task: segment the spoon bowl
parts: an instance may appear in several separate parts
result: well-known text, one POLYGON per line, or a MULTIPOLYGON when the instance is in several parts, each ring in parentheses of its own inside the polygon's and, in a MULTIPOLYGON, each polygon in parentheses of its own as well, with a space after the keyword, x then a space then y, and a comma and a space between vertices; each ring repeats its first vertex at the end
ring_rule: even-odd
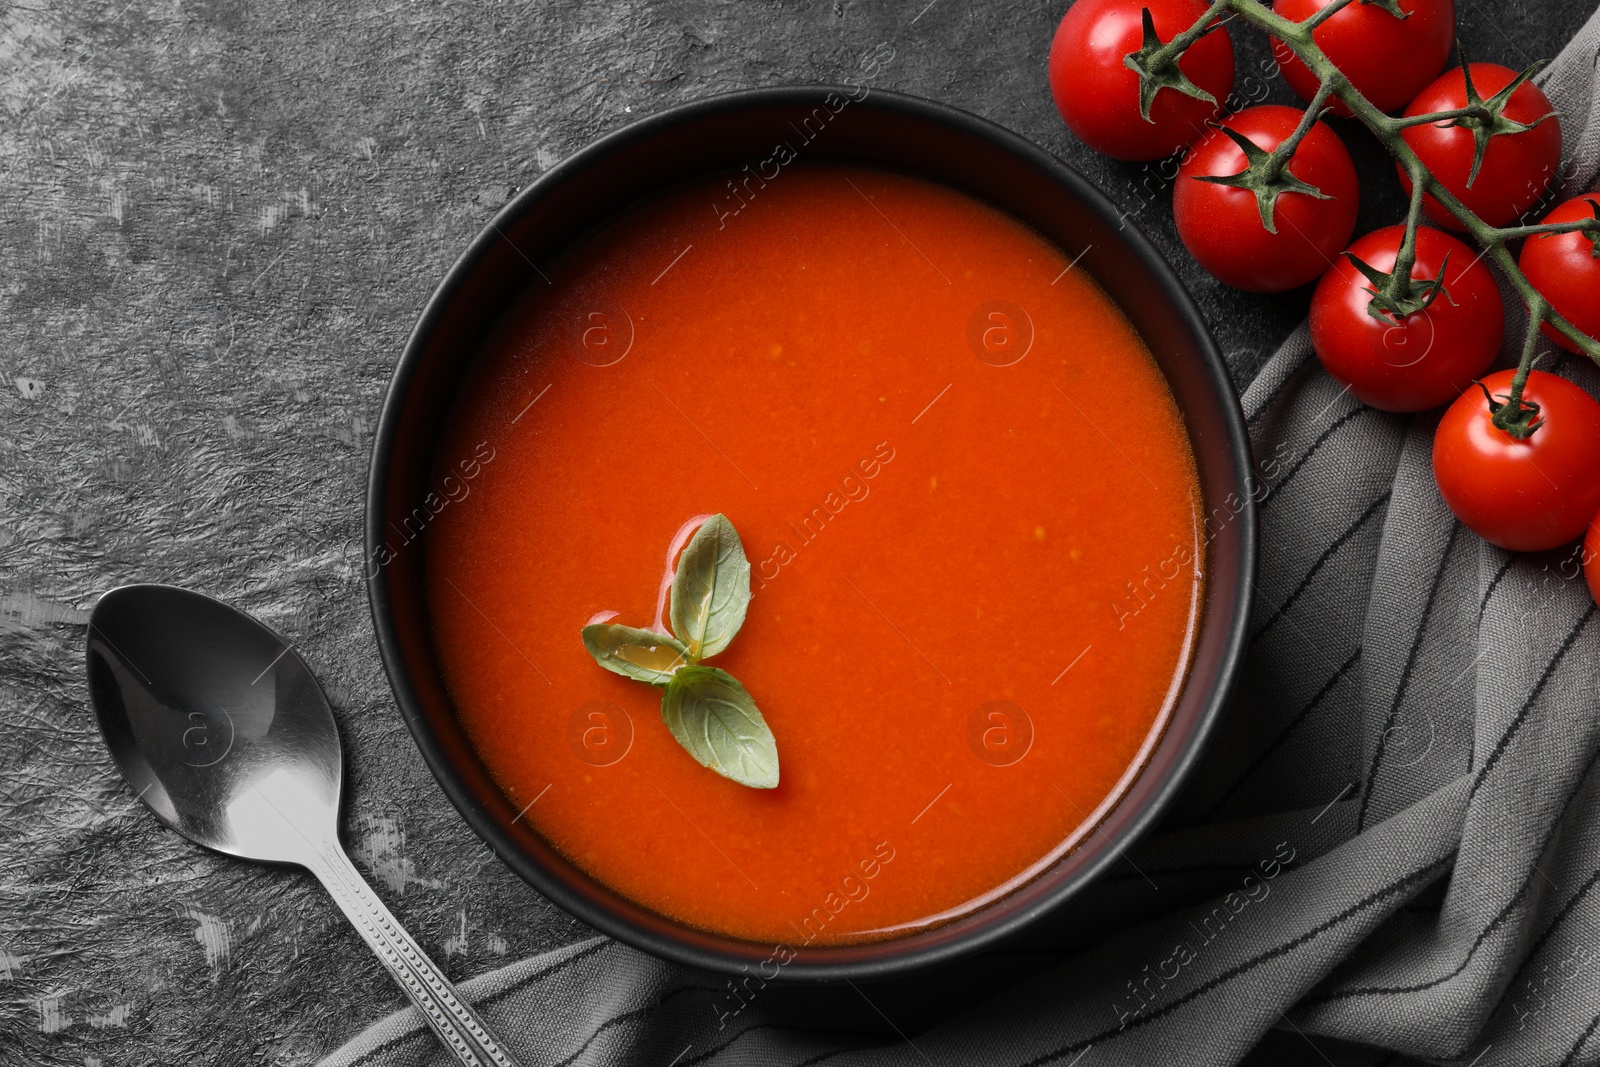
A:
POLYGON ((475 1067, 516 1067, 471 1008, 377 897, 344 853, 336 834, 342 779, 342 751, 332 710, 314 675, 288 642, 251 617, 218 600, 178 587, 148 584, 119 587, 103 595, 90 617, 86 653, 91 699, 108 748, 131 789, 168 826, 208 849, 254 861, 299 864, 314 873, 460 1062, 475 1067))
POLYGON ((90 623, 87 656, 91 696, 107 746, 130 786, 160 820, 199 845, 248 860, 305 864, 308 852, 335 838, 342 779, 342 751, 332 711, 318 682, 291 647, 263 624, 219 601, 187 590, 161 585, 133 585, 111 590, 97 604, 90 623))

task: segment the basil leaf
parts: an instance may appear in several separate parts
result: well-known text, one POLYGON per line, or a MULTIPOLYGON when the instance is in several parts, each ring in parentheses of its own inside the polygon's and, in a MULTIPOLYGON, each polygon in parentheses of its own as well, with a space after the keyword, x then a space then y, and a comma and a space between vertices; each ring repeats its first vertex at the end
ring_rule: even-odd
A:
POLYGON ((725 649, 743 624, 750 599, 750 567, 737 533, 727 517, 717 513, 698 528, 678 559, 671 595, 671 621, 674 632, 695 660, 712 657, 725 649))
POLYGON ((654 685, 665 686, 676 671, 689 661, 688 650, 671 635, 610 623, 601 623, 584 627, 581 634, 584 645, 599 665, 615 673, 654 685))
POLYGON ((780 780, 776 740, 749 694, 735 678, 720 669, 701 666, 685 666, 672 675, 662 700, 662 717, 674 737, 702 765, 748 787, 765 789, 775 788, 780 780))

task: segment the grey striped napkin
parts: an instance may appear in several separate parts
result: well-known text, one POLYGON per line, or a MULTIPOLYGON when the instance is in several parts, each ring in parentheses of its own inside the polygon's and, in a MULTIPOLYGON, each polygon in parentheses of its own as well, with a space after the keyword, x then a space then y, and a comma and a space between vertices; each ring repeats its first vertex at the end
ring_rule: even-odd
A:
MULTIPOLYGON (((1319 370, 1302 326, 1265 366, 1243 397, 1264 482, 1263 555, 1251 653, 1240 688, 1199 772, 1164 829, 1081 902, 1077 928, 1050 931, 916 988, 770 989, 729 1018, 721 979, 681 970, 599 937, 483 974, 461 987, 530 1067, 576 1064, 725 1065, 1059 1065, 1264 1063, 1399 1064, 1416 1059, 1481 1067, 1600 1064, 1600 714, 1600 620, 1570 555, 1511 556, 1455 524, 1431 482, 1432 414, 1399 418, 1361 407, 1319 370), (1083 915, 1117 935, 1083 948, 1083 915)), ((1568 189, 1591 188, 1600 169, 1600 14, 1595 15, 1541 79, 1564 118, 1568 189)), ((323 1061, 327 1067, 394 1067, 447 1062, 413 1010, 383 1019, 323 1061)), ((1550 364, 1600 395, 1600 373, 1576 356, 1550 364)), ((1508 359, 1520 343, 1522 324, 1512 315, 1504 348, 1508 359)))

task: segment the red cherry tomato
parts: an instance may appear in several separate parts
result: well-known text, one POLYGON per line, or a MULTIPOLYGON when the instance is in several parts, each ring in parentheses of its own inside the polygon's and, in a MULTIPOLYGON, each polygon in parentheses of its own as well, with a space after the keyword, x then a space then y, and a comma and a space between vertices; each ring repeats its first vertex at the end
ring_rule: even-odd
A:
MULTIPOLYGON (((1504 319, 1501 297, 1492 274, 1464 243, 1438 229, 1420 227, 1410 277, 1419 280, 1435 279, 1445 269, 1445 287, 1428 306, 1401 319, 1369 315, 1373 284, 1344 257, 1322 276, 1312 299, 1310 330, 1314 350, 1328 372, 1364 403, 1387 411, 1410 412, 1433 408, 1452 401, 1488 368, 1498 351, 1504 319)), ((1397 224, 1360 237, 1349 251, 1377 271, 1391 272, 1406 229, 1397 224)))
MULTIPOLYGON (((1543 423, 1525 440, 1518 441, 1492 425, 1487 400, 1478 388, 1466 390, 1444 414, 1436 431, 1433 452, 1434 474, 1442 496, 1456 517, 1486 540, 1512 551, 1539 551, 1557 547, 1578 538, 1600 510, 1600 405, 1580 387, 1556 375, 1535 370, 1528 377, 1523 398, 1539 405, 1543 423)), ((1482 381, 1498 401, 1508 394, 1514 371, 1507 369, 1491 374, 1482 381)))
POLYGON ((1583 548, 1582 558, 1583 568, 1587 584, 1596 602, 1600 604, 1600 514, 1590 523, 1583 548))
POLYGON ((1178 61, 1178 69, 1196 85, 1211 94, 1217 103, 1210 103, 1169 88, 1161 88, 1153 99, 1148 122, 1140 114, 1140 76, 1123 62, 1125 57, 1140 50, 1143 41, 1141 9, 1149 8, 1157 35, 1164 43, 1190 27, 1209 9, 1204 0, 1075 0, 1059 24, 1050 49, 1048 76, 1053 99, 1068 127, 1081 140, 1099 152, 1124 160, 1161 160, 1196 140, 1233 88, 1234 54, 1226 29, 1216 29, 1197 40, 1178 61))
MULTIPOLYGON (((1519 266, 1527 278, 1556 311, 1591 338, 1600 338, 1600 261, 1594 241, 1579 231, 1527 238, 1520 255, 1519 266)), ((1546 223, 1570 222, 1595 217, 1588 201, 1600 202, 1600 195, 1572 199, 1560 205, 1542 221, 1546 223)), ((1546 323, 1542 330, 1557 344, 1571 351, 1579 351, 1577 345, 1546 323)))
MULTIPOLYGON (((1405 129, 1401 136, 1444 187, 1489 225, 1502 226, 1518 218, 1540 198, 1558 170, 1562 144, 1559 120, 1553 117, 1537 122, 1554 111, 1546 95, 1530 82, 1520 86, 1505 105, 1504 116, 1522 124, 1539 124, 1525 132, 1498 134, 1490 138, 1479 172, 1468 187, 1474 155, 1474 131, 1468 128, 1430 123, 1405 129)), ((1466 107, 1465 81, 1460 67, 1444 73, 1413 100, 1404 113, 1408 117, 1466 107)), ((1471 63, 1472 82, 1480 98, 1487 101, 1516 78, 1516 72, 1494 63, 1471 63)), ((1424 199, 1428 216, 1442 225, 1459 230, 1466 229, 1430 195, 1424 199)), ((1409 176, 1399 167, 1401 181, 1408 194, 1411 188, 1409 176)))
MULTIPOLYGON (((1318 121, 1300 143, 1286 168, 1291 175, 1321 190, 1329 199, 1288 191, 1277 198, 1274 210, 1275 234, 1264 227, 1253 191, 1196 180, 1205 176, 1232 176, 1246 169, 1245 153, 1219 129, 1212 129, 1193 146, 1180 165, 1174 191, 1174 212, 1179 235, 1195 259, 1214 277, 1237 288, 1261 292, 1283 291, 1307 284, 1328 268, 1351 237, 1359 201, 1358 180, 1351 158, 1339 138, 1324 124, 1318 121)), ((1305 112, 1281 105, 1261 105, 1228 116, 1223 122, 1268 153, 1290 136, 1305 112)))
MULTIPOLYGON (((1313 33, 1313 40, 1358 91, 1382 111, 1393 112, 1405 106, 1439 73, 1449 55, 1455 36, 1455 0, 1400 0, 1399 7, 1408 16, 1401 20, 1369 0, 1358 0, 1323 22, 1313 33)), ((1275 41, 1272 48, 1284 78, 1301 98, 1309 102, 1318 90, 1318 78, 1286 47, 1275 41)), ((1274 0, 1273 12, 1300 23, 1328 5, 1332 0, 1274 0)), ((1349 110, 1335 100, 1333 113, 1348 116, 1349 110)))

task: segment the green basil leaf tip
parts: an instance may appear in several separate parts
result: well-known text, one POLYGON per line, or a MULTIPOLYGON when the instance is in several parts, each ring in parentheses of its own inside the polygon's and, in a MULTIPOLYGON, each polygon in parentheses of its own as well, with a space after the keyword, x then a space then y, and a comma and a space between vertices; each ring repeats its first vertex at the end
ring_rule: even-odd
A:
POLYGON ((653 631, 609 623, 600 623, 584 627, 582 633, 583 643, 597 663, 606 669, 629 678, 663 687, 689 660, 688 650, 674 637, 653 631))
POLYGON ((734 525, 723 515, 717 513, 700 526, 679 556, 671 592, 671 627, 694 661, 714 656, 727 648, 743 623, 751 597, 749 563, 734 525))
POLYGON ((672 675, 662 699, 662 718, 677 741, 702 765, 744 786, 763 789, 775 788, 780 781, 776 740, 751 697, 737 680, 723 670, 701 666, 685 666, 672 675))

